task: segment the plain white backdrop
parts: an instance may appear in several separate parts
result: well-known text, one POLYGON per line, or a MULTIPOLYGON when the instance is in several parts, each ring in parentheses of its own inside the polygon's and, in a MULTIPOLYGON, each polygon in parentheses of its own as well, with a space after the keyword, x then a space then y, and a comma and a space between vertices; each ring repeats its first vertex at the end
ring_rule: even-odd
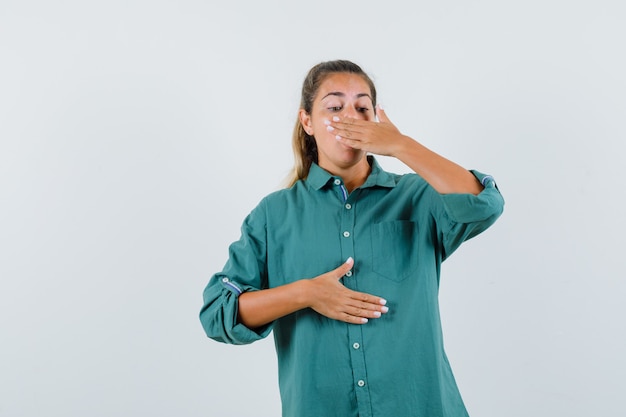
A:
MULTIPOLYGON (((404 132, 463 166, 494 174, 506 201, 504 216, 486 233, 467 243, 444 265, 440 295, 447 351, 470 414, 477 417, 623 416, 626 362, 623 152, 626 135, 625 5, 619 1, 345 1, 285 2, 273 1, 56 1, 1 0, 0 5, 0 417, 137 416, 279 416, 280 408, 272 338, 247 346, 228 346, 206 339, 197 317, 205 283, 226 261, 228 243, 238 238, 241 221, 263 196, 279 188, 292 163, 290 137, 297 110, 301 83, 309 68, 320 61, 341 58, 356 61, 373 77, 390 119, 404 132)), ((382 166, 405 173, 405 166, 383 157, 382 166)))

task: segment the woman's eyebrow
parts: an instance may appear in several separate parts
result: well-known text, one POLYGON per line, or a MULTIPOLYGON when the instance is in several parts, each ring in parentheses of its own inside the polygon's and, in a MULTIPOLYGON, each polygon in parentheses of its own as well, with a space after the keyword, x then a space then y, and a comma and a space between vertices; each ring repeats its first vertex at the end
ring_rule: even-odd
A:
MULTIPOLYGON (((345 97, 347 95, 346 94, 342 92, 337 91, 335 92, 330 92, 320 99, 323 100, 328 97, 331 96, 345 97)), ((367 97, 370 98, 371 101, 373 101, 370 95, 366 93, 360 93, 355 96, 355 98, 367 97)))

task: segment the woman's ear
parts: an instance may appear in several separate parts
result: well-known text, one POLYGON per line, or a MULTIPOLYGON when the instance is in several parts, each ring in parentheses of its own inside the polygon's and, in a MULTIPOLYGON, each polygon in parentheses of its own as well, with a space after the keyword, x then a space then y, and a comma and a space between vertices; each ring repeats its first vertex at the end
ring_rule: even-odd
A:
POLYGON ((300 109, 299 114, 300 121, 305 131, 309 136, 313 136, 314 132, 311 120, 311 116, 304 109, 300 109))

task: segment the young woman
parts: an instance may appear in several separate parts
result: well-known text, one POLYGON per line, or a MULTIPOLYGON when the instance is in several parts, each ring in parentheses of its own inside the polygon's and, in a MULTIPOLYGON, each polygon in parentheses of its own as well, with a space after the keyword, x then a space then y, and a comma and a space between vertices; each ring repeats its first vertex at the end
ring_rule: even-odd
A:
POLYGON ((501 214, 504 202, 491 176, 469 171, 435 153, 399 131, 376 102, 376 87, 359 66, 346 60, 320 63, 310 70, 303 84, 301 104, 292 140, 296 162, 290 187, 266 196, 244 221, 241 238, 230 246, 230 256, 223 270, 212 277, 205 290, 200 319, 208 336, 224 343, 247 344, 265 337, 273 330, 279 365, 279 382, 284 416, 304 417, 337 416, 381 417, 398 416, 459 417, 467 415, 443 347, 438 301, 440 265, 462 242, 486 230, 501 214), (398 158, 416 173, 399 175, 384 171, 370 153, 398 158))

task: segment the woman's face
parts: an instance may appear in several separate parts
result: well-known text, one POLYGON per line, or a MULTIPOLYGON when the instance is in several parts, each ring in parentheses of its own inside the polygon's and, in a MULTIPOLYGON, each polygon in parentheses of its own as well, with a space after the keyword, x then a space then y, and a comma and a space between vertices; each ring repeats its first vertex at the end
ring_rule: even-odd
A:
POLYGON ((359 75, 350 73, 332 73, 323 81, 314 100, 311 113, 307 114, 304 110, 300 110, 301 121, 306 131, 315 138, 318 150, 318 165, 332 173, 338 173, 360 163, 367 163, 364 157, 366 152, 346 146, 335 139, 335 134, 327 130, 326 120, 331 120, 335 116, 342 118, 347 117, 364 120, 375 121, 375 116, 371 93, 368 83, 359 75))

